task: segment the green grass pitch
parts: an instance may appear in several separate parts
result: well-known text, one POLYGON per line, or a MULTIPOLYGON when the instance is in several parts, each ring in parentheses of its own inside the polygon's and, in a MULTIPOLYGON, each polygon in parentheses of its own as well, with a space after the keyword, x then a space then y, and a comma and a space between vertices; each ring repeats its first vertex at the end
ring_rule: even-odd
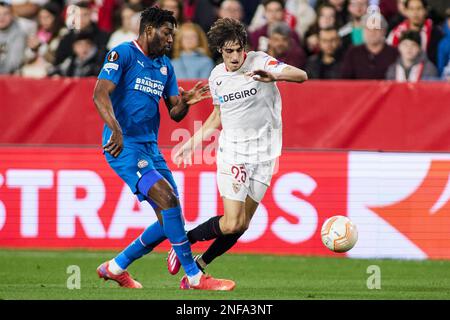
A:
POLYGON ((138 290, 119 288, 116 283, 110 281, 106 282, 97 277, 95 270, 100 263, 112 257, 114 253, 106 251, 44 251, 0 250, 0 299, 168 299, 172 300, 207 299, 251 299, 255 300, 274 299, 407 299, 450 299, 450 261, 420 261, 376 260, 310 257, 228 254, 219 258, 208 268, 208 272, 217 277, 235 279, 237 286, 233 292, 204 292, 191 290, 185 291, 178 289, 181 273, 175 277, 168 273, 165 262, 166 253, 153 253, 135 262, 129 269, 130 273, 143 284, 144 289, 138 290), (381 271, 381 289, 367 289, 367 280, 369 276, 366 269, 371 265, 378 265, 381 271), (81 276, 81 289, 67 289, 67 280, 70 275, 66 271, 69 265, 79 265, 81 276))

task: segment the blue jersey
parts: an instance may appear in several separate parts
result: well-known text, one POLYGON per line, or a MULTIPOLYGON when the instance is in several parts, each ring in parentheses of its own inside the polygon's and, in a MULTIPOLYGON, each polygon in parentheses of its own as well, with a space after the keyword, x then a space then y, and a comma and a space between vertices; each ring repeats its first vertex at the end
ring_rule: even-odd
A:
MULTIPOLYGON (((160 121, 159 106, 159 99, 179 95, 175 73, 168 57, 163 56, 152 59, 145 55, 137 42, 125 42, 114 48, 108 53, 98 78, 112 81, 117 86, 110 96, 115 116, 121 127, 125 140, 137 142, 156 142, 158 138, 158 133, 160 121)), ((111 131, 105 124, 103 132, 103 144, 107 143, 111 135, 111 131)))

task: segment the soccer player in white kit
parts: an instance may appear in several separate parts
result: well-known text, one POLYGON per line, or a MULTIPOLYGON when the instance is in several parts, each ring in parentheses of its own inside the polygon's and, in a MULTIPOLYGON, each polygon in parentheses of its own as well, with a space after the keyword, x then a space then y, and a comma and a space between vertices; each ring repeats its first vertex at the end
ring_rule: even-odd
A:
MULTIPOLYGON (((270 184, 276 160, 281 155, 282 143, 281 95, 276 85, 276 81, 284 81, 301 83, 307 80, 307 74, 302 70, 280 62, 263 52, 245 52, 247 36, 244 26, 237 20, 227 18, 217 20, 208 33, 208 41, 212 50, 217 50, 222 54, 223 62, 214 68, 209 78, 210 91, 213 98, 214 110, 200 129, 176 153, 174 159, 177 164, 190 164, 193 151, 217 129, 222 125, 217 154, 217 183, 224 207, 224 215, 211 218, 187 233, 188 238, 192 244, 198 241, 216 239, 204 254, 196 259, 198 265, 202 270, 214 259, 230 249, 249 226, 251 219, 270 184)), ((168 259, 169 273, 176 274, 180 266, 175 253, 170 249, 168 259)))

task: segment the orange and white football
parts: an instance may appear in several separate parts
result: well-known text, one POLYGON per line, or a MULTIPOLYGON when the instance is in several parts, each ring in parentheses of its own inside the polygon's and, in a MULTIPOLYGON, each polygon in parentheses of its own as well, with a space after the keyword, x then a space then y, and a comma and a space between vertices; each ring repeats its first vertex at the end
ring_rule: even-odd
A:
POLYGON ((328 248, 333 251, 339 253, 346 252, 353 248, 356 243, 358 238, 358 234, 356 226, 352 222, 351 220, 344 216, 337 215, 327 219, 322 226, 321 232, 321 236, 323 244, 328 248))

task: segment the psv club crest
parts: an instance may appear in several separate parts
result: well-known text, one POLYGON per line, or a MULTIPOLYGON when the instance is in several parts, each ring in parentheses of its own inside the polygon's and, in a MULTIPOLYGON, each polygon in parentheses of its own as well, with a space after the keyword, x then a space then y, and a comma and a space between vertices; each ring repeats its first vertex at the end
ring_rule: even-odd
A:
POLYGON ((142 169, 148 166, 148 162, 145 160, 140 160, 137 165, 138 167, 138 168, 142 169))

